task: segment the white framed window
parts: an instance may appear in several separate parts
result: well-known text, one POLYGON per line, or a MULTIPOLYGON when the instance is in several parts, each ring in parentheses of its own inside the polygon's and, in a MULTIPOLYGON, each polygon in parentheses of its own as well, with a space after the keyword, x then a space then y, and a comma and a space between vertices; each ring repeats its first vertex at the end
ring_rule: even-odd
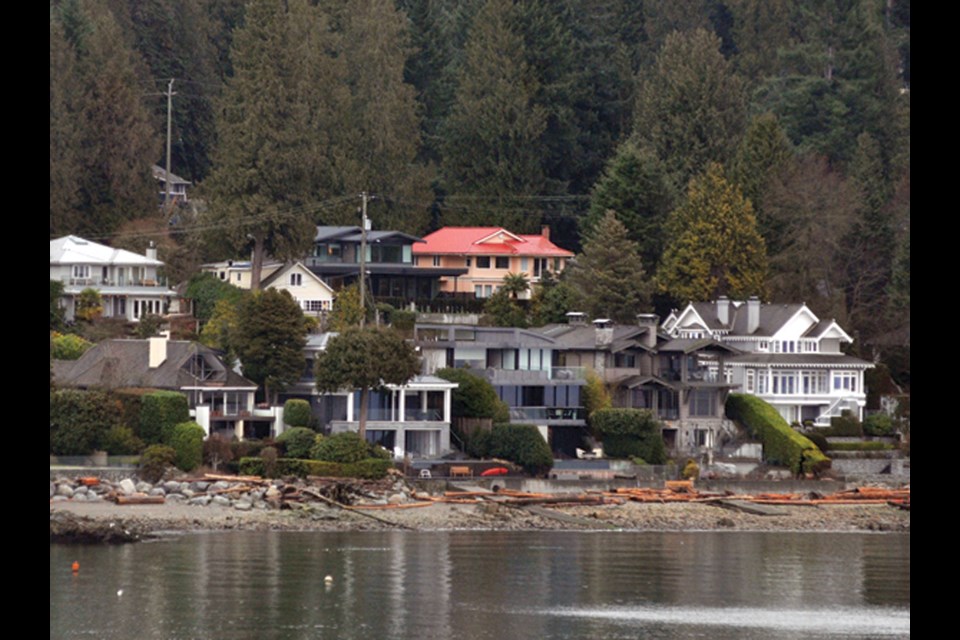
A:
POLYGON ((302 286, 302 273, 290 273, 290 286, 302 286))
POLYGON ((758 341, 757 351, 761 351, 765 351, 763 352, 769 351, 769 342, 765 340, 760 340, 762 341, 758 341))
POLYGON ((486 269, 490 268, 490 256, 478 256, 476 262, 477 268, 481 268, 486 269))
POLYGON ((90 269, 89 265, 73 265, 73 278, 80 279, 88 279, 90 276, 90 269))
POLYGON ((481 285, 475 285, 475 297, 478 298, 482 298, 484 297, 483 292, 483 286, 481 285))
POLYGON ((755 370, 751 369, 747 369, 745 372, 745 391, 749 393, 753 393, 755 389, 755 370))
POLYGON ((322 300, 305 300, 303 303, 303 310, 310 312, 318 312, 326 310, 328 307, 328 301, 322 300))
POLYGON ((526 257, 521 257, 521 271, 524 272, 529 272, 529 259, 526 257))
POLYGON ((856 372, 834 372, 833 377, 833 390, 838 391, 842 390, 846 391, 857 392, 859 374, 856 372))

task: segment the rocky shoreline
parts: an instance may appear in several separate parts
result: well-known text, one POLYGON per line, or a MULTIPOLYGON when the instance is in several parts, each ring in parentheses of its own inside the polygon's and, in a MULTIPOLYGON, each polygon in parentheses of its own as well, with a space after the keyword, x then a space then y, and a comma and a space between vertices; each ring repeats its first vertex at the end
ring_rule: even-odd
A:
POLYGON ((910 511, 882 504, 811 506, 787 506, 777 509, 777 515, 756 515, 709 504, 684 502, 519 507, 496 502, 465 504, 427 501, 431 497, 409 485, 404 478, 393 476, 381 481, 333 483, 276 480, 259 482, 193 479, 173 479, 154 484, 128 478, 115 482, 60 478, 51 481, 50 510, 51 542, 110 543, 132 542, 177 533, 230 530, 249 531, 357 531, 399 528, 420 531, 495 530, 578 530, 607 529, 631 531, 732 530, 755 531, 845 531, 910 532, 910 511), (144 498, 162 500, 162 504, 117 504, 117 498, 135 502, 144 498), (370 510, 342 509, 330 500, 349 506, 380 505, 370 510), (328 502, 309 495, 328 493, 328 502))

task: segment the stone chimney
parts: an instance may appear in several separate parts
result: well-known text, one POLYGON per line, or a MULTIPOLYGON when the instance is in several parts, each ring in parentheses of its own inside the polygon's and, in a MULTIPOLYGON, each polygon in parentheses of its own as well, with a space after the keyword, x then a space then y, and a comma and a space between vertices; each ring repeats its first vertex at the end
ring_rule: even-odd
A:
POLYGON ((572 312, 574 311, 565 313, 567 324, 572 325, 586 325, 586 314, 583 312, 572 312))
POLYGON ((545 239, 550 240, 550 235, 551 231, 549 225, 542 225, 541 232, 541 234, 545 239))
POLYGON ((156 336, 148 338, 149 352, 149 361, 148 366, 152 369, 159 367, 167 358, 167 345, 169 337, 169 332, 163 332, 160 336, 156 336))
POLYGON ((157 249, 155 243, 151 240, 145 254, 148 259, 153 260, 157 260, 157 249))
POLYGON ((597 347, 608 345, 612 343, 613 335, 613 321, 608 319, 597 319, 592 322, 595 328, 596 344, 597 347))
POLYGON ((747 333, 750 334, 754 333, 759 327, 760 301, 757 296, 751 296, 747 302, 747 333))
POLYGON ((643 337, 644 346, 652 349, 656 347, 657 337, 659 322, 659 316, 655 314, 647 314, 641 313, 636 316, 638 326, 647 327, 647 331, 643 337))
POLYGON ((730 300, 725 296, 720 296, 717 300, 717 317, 720 323, 725 326, 729 324, 730 320, 730 300))

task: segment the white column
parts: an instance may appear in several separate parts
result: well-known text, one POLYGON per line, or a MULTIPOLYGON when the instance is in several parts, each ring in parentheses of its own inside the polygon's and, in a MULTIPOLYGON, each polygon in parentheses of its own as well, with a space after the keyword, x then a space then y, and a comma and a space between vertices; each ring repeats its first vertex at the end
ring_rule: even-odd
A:
POLYGON ((451 412, 452 390, 448 388, 443 390, 444 397, 443 421, 447 423, 451 423, 451 412))
POLYGON ((398 391, 399 395, 399 422, 405 422, 405 398, 406 392, 405 387, 401 387, 398 391))
POLYGON ((428 391, 421 391, 420 396, 420 404, 422 415, 426 415, 427 408, 428 404, 427 398, 428 398, 428 391))
POLYGON ((347 396, 347 422, 354 422, 354 392, 349 392, 347 396))

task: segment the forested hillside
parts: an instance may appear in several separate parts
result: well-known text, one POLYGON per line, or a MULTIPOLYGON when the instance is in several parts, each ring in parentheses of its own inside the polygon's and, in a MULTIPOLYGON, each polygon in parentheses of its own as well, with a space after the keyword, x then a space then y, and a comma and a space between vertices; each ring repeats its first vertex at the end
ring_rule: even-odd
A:
POLYGON ((608 211, 613 211, 641 259, 648 298, 661 315, 692 297, 760 295, 770 301, 806 302, 823 318, 835 318, 854 335, 859 356, 888 359, 901 382, 909 383, 909 0, 116 0, 50 0, 50 237, 73 233, 135 250, 156 239, 174 277, 184 277, 202 260, 248 255, 255 246, 278 258, 304 251, 312 224, 356 224, 360 191, 375 195, 368 212, 376 227, 422 235, 443 225, 504 225, 517 232, 535 232, 548 223, 554 242, 578 252, 608 211), (170 167, 189 182, 196 207, 176 214, 161 209, 150 165, 166 165, 168 94, 171 107, 170 167))

